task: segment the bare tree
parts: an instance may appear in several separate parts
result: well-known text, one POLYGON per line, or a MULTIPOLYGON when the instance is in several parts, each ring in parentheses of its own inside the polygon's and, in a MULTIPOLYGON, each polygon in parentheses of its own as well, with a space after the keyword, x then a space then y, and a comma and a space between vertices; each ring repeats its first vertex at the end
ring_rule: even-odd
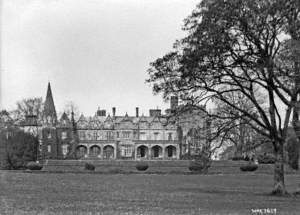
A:
POLYGON ((65 104, 64 109, 64 111, 68 116, 71 120, 72 114, 73 111, 74 115, 75 120, 78 120, 80 116, 80 113, 78 105, 76 105, 73 101, 69 101, 65 104))
MULTIPOLYGON (((148 82, 153 83, 153 90, 157 93, 162 92, 164 97, 177 93, 185 103, 199 104, 212 102, 212 100, 224 103, 234 111, 225 116, 212 114, 216 119, 231 120, 240 119, 262 136, 272 142, 276 159, 274 171, 274 181, 273 194, 286 194, 284 179, 284 156, 283 149, 292 112, 300 90, 300 76, 299 65, 292 60, 292 66, 286 66, 280 62, 290 63, 281 57, 284 50, 291 53, 291 49, 283 46, 288 40, 299 41, 299 22, 300 18, 299 11, 300 5, 299 1, 269 0, 262 1, 232 0, 221 1, 217 0, 203 0, 185 21, 184 29, 189 34, 184 38, 176 42, 174 46, 175 50, 151 63, 148 82), (229 93, 239 93, 247 103, 251 105, 251 108, 241 106, 233 100, 228 99, 229 93), (264 100, 260 101, 262 96, 264 100)), ((294 117, 296 122, 298 117, 294 117)))
POLYGON ((43 102, 41 97, 38 97, 34 98, 26 98, 16 103, 17 107, 15 110, 11 111, 11 115, 14 120, 21 120, 25 119, 25 116, 28 115, 36 115, 38 119, 41 119, 43 111, 43 102))

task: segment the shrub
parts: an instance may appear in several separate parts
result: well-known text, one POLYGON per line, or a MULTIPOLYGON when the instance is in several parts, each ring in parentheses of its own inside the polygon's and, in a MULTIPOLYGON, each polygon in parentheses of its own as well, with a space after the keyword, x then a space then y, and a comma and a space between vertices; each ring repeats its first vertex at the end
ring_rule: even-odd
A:
POLYGON ((231 158, 231 160, 236 161, 244 160, 245 161, 249 161, 250 160, 248 156, 243 157, 245 156, 235 156, 231 158))
POLYGON ((240 160, 244 160, 244 157, 240 156, 235 156, 231 158, 231 160, 236 161, 240 160))
POLYGON ((200 157, 197 157, 199 158, 192 161, 190 161, 188 169, 193 172, 206 173, 208 172, 208 168, 210 167, 210 159, 204 156, 200 157))
POLYGON ((244 165, 240 167, 240 170, 243 171, 255 171, 258 167, 258 165, 256 164, 246 164, 248 165, 244 165))
POLYGON ((32 161, 33 162, 28 162, 26 166, 28 168, 26 169, 33 170, 41 170, 43 167, 43 165, 32 161))
POLYGON ((276 160, 276 159, 273 155, 269 154, 262 154, 264 155, 260 155, 257 157, 258 163, 263 164, 274 164, 276 160))
POLYGON ((148 169, 149 166, 148 163, 147 163, 141 162, 143 163, 137 163, 136 165, 136 169, 140 171, 144 171, 148 169))
POLYGON ((0 131, 0 142, 2 146, 2 152, 0 156, 2 160, 1 165, 6 169, 27 169, 27 163, 36 159, 38 142, 37 138, 30 134, 18 129, 10 129, 8 133, 0 131))
POLYGON ((93 170, 95 170, 95 166, 93 164, 89 163, 85 163, 85 170, 95 171, 93 170))
POLYGON ((195 172, 202 172, 200 171, 204 170, 204 166, 194 161, 191 161, 188 168, 189 168, 190 171, 195 172))

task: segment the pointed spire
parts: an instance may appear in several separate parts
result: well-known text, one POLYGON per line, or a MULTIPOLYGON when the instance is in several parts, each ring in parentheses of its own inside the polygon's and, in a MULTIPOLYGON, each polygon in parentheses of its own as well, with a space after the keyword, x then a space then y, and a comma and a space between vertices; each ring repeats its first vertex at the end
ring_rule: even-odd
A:
POLYGON ((47 122, 50 123, 55 124, 57 120, 57 117, 54 102, 52 94, 50 82, 48 82, 48 85, 46 99, 44 105, 44 116, 47 122))

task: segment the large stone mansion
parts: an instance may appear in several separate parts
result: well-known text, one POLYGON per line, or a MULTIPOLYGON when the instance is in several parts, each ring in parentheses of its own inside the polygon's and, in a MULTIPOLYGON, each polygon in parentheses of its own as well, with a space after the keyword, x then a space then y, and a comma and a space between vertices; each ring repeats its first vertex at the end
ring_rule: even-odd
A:
POLYGON ((48 83, 47 95, 45 100, 42 119, 39 121, 35 115, 28 115, 21 126, 26 132, 31 132, 38 136, 40 144, 39 155, 39 159, 43 160, 48 159, 117 159, 135 160, 146 159, 152 160, 159 159, 180 159, 184 154, 189 153, 189 154, 198 153, 207 142, 207 137, 209 129, 204 113, 197 111, 196 114, 193 110, 190 114, 185 114, 177 120, 172 120, 170 116, 172 111, 178 107, 178 98, 174 95, 170 100, 170 109, 166 110, 166 114, 162 114, 160 109, 149 109, 149 116, 140 115, 137 106, 135 116, 128 116, 127 113, 122 116, 116 114, 116 108, 112 107, 112 115, 106 114, 106 110, 98 109, 93 117, 88 117, 81 115, 77 121, 74 118, 74 112, 70 118, 65 112, 58 120, 50 84, 48 83), (196 127, 200 134, 197 139, 192 134, 196 127), (180 131, 182 138, 178 138, 180 131))

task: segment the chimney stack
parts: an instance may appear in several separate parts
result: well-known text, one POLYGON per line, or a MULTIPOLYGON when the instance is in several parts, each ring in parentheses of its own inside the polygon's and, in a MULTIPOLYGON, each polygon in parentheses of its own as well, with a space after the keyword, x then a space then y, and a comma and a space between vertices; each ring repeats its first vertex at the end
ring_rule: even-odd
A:
POLYGON ((161 109, 150 109, 149 112, 150 117, 155 117, 156 116, 160 117, 161 115, 161 109))
POLYGON ((112 110, 113 117, 115 117, 116 113, 116 107, 113 107, 112 110))
POLYGON ((140 108, 136 107, 136 117, 139 117, 139 109, 140 108))

